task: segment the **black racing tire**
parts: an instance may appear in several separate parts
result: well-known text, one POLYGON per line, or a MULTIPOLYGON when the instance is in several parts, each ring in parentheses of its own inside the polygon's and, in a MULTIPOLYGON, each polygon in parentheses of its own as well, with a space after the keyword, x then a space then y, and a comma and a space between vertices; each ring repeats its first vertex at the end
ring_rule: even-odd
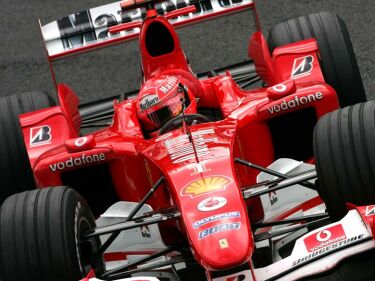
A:
POLYGON ((315 38, 318 43, 320 55, 320 64, 325 80, 329 84, 336 90, 341 107, 367 101, 366 95, 356 58, 348 30, 344 21, 338 16, 331 12, 320 12, 287 20, 276 25, 269 30, 268 43, 271 52, 277 47, 291 43, 311 38, 315 38))
POLYGON ((76 281, 82 279, 90 270, 91 248, 88 242, 79 242, 81 234, 96 225, 92 214, 86 203, 78 193, 69 187, 52 187, 38 190, 27 191, 13 195, 6 199, 2 206, 0 214, 0 273, 1 281, 37 280, 42 281, 76 281))
POLYGON ((19 121, 19 114, 30 112, 52 106, 56 104, 54 100, 44 92, 34 91, 17 95, 13 95, 0 98, 0 134, 2 141, 0 147, 0 176, 2 183, 0 190, 0 204, 9 196, 16 193, 35 188, 35 184, 26 149, 22 132, 19 121))
POLYGON ((330 215, 334 220, 338 220, 347 214, 346 203, 351 203, 359 206, 364 205, 375 204, 375 101, 369 101, 367 102, 354 105, 324 115, 318 122, 314 131, 314 155, 316 162, 316 166, 318 177, 318 188, 321 196, 325 202, 330 215))

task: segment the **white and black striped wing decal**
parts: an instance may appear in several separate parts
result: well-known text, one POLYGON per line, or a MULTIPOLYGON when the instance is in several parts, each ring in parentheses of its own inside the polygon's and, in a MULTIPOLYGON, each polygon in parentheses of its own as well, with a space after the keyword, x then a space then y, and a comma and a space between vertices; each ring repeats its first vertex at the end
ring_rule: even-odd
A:
MULTIPOLYGON (((108 31, 109 27, 123 23, 142 20, 145 15, 145 11, 142 7, 131 11, 122 12, 120 3, 124 1, 119 1, 114 3, 101 6, 60 18, 48 24, 41 26, 41 30, 50 59, 57 59, 75 53, 89 50, 136 38, 139 32, 138 28, 127 31, 123 31, 117 34, 110 34, 108 31)), ((159 15, 191 5, 196 5, 196 12, 170 20, 172 24, 183 25, 226 14, 244 10, 253 7, 253 0, 170 0, 156 5, 159 15)))

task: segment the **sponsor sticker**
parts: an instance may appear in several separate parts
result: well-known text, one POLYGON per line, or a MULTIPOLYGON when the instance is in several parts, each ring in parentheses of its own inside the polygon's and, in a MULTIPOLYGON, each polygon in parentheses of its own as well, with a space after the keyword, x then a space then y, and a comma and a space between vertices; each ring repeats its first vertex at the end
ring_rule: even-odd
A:
POLYGON ((282 92, 286 91, 287 87, 285 84, 279 83, 281 84, 278 84, 272 87, 272 91, 273 90, 279 93, 284 93, 282 92))
POLYGON ((76 147, 81 147, 87 143, 88 138, 86 137, 79 137, 81 138, 77 138, 74 142, 74 143, 76 147))
POLYGON ((236 211, 235 212, 231 212, 223 213, 215 215, 202 219, 198 221, 193 224, 193 228, 196 229, 211 222, 213 222, 222 219, 232 218, 236 218, 240 217, 240 212, 236 211))
POLYGON ((304 257, 294 261, 291 266, 296 266, 302 263, 304 263, 314 258, 318 257, 322 255, 338 249, 354 243, 364 239, 364 234, 361 234, 361 235, 350 238, 340 241, 333 243, 318 250, 304 257))
POLYGON ((141 231, 141 234, 143 238, 151 238, 151 233, 149 229, 149 226, 147 225, 143 226, 140 227, 141 231))
POLYGON ((47 144, 51 143, 52 138, 51 131, 51 127, 47 125, 42 125, 44 126, 35 127, 31 128, 30 131, 30 147, 38 146, 47 144))
MULTIPOLYGON (((83 11, 60 18, 53 25, 49 24, 42 27, 43 34, 46 39, 47 48, 50 55, 55 55, 64 52, 64 50, 73 49, 91 44, 105 41, 119 37, 126 37, 139 32, 138 28, 132 30, 122 31, 120 34, 116 33, 113 34, 107 31, 109 26, 115 26, 125 22, 132 22, 141 20, 145 16, 145 12, 143 8, 138 8, 131 11, 121 11, 120 1, 110 4, 83 11), (57 30, 53 27, 57 25, 57 30)), ((179 1, 173 0, 166 3, 157 3, 155 6, 159 14, 163 15, 171 11, 177 10, 188 5, 195 5, 196 12, 176 17, 169 20, 173 23, 179 22, 180 24, 184 24, 191 20, 198 20, 208 16, 213 16, 216 14, 226 13, 226 11, 234 8, 239 9, 243 9, 252 4, 252 0, 221 1, 217 0, 179 1)))
POLYGON ((163 141, 169 138, 174 134, 171 133, 168 133, 164 134, 157 138, 156 141, 163 141))
POLYGON ((223 197, 211 197, 205 199, 198 204, 198 210, 205 212, 210 211, 216 210, 221 208, 226 205, 227 201, 227 199, 223 197))
POLYGON ((272 114, 277 113, 281 111, 285 111, 310 103, 323 99, 324 95, 320 92, 316 92, 318 93, 307 95, 309 96, 300 96, 302 97, 297 96, 296 95, 294 99, 287 101, 283 99, 281 103, 279 104, 274 105, 268 108, 267 108, 270 114, 272 114))
POLYGON ((272 206, 276 203, 278 202, 278 198, 276 192, 277 191, 273 191, 273 192, 268 193, 271 206, 272 206))
POLYGON ((240 222, 237 222, 233 223, 227 223, 214 226, 206 229, 200 232, 199 231, 199 235, 198 239, 201 240, 207 237, 217 233, 226 231, 239 230, 241 226, 241 224, 240 222))
POLYGON ((205 194, 206 194, 221 190, 225 190, 227 185, 231 183, 231 181, 229 178, 222 176, 210 176, 208 177, 202 178, 194 181, 183 188, 180 192, 181 196, 189 196, 192 198, 205 194))
POLYGON ((156 104, 159 100, 159 99, 158 95, 154 94, 150 94, 145 96, 140 100, 139 105, 141 110, 143 110, 147 109, 156 104))
POLYGON ((229 245, 227 239, 220 239, 219 241, 219 245, 221 249, 229 248, 229 245))
POLYGON ((208 144, 217 142, 218 140, 216 136, 209 136, 215 133, 213 129, 208 129, 204 130, 201 130, 191 133, 195 144, 195 148, 193 145, 187 134, 166 140, 164 144, 173 163, 179 163, 195 159, 196 156, 201 157, 206 155, 209 153, 208 144))
POLYGON ((313 252, 325 247, 329 245, 346 239, 346 235, 343 228, 341 224, 336 225, 318 232, 304 239, 304 242, 306 247, 309 252, 313 252))
POLYGON ((176 77, 172 76, 168 76, 166 79, 166 80, 159 88, 160 91, 164 94, 166 94, 172 89, 176 86, 178 79, 176 77))
POLYGON ((291 78, 297 78, 305 76, 310 75, 313 69, 313 65, 314 57, 310 55, 308 56, 297 58, 294 60, 293 67, 291 75, 291 78))
POLYGON ((375 215, 375 205, 371 205, 373 206, 367 206, 366 209, 366 216, 371 216, 375 215))
POLYGON ((188 169, 192 169, 195 171, 191 173, 191 176, 195 176, 196 175, 204 172, 211 171, 211 169, 207 169, 205 165, 205 163, 200 163, 202 162, 194 164, 188 169))
POLYGON ((63 170, 66 168, 71 168, 93 163, 98 162, 104 161, 106 158, 104 153, 100 153, 100 154, 87 155, 83 154, 81 156, 77 157, 71 157, 65 161, 58 162, 54 164, 50 164, 49 166, 52 172, 55 172, 59 170, 63 170))

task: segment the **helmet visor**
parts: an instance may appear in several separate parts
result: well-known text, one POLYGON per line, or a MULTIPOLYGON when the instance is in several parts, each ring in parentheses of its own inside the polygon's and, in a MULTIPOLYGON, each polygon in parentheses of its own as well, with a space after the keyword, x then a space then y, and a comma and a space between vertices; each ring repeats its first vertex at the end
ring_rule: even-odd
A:
POLYGON ((175 94, 175 96, 164 102, 151 107, 151 108, 144 110, 143 112, 147 117, 148 120, 153 124, 154 130, 159 129, 167 122, 171 119, 181 114, 183 110, 183 101, 180 99, 184 97, 182 93, 175 94))

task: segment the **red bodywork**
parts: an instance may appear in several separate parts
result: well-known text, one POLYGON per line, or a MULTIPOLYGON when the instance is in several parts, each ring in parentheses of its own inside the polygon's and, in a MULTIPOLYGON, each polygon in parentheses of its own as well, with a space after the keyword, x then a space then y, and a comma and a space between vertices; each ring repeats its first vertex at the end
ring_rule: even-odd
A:
MULTIPOLYGON (((164 188, 160 188, 148 202, 154 210, 177 206, 182 215, 179 221, 160 224, 161 236, 167 245, 181 238, 188 240, 198 262, 210 271, 229 268, 250 261, 254 248, 250 223, 262 220, 263 211, 259 200, 245 202, 242 198, 241 188, 255 183, 258 172, 235 164, 233 158, 238 157, 266 167, 275 160, 275 139, 270 128, 270 121, 311 108, 315 119, 339 107, 335 91, 325 83, 319 65, 319 54, 316 41, 312 39, 277 48, 271 57, 262 33, 256 31, 250 39, 249 53, 255 63, 258 75, 267 83, 269 87, 246 91, 239 88, 229 74, 201 80, 196 79, 187 62, 173 26, 164 17, 152 16, 144 20, 140 34, 140 52, 142 60, 143 82, 153 76, 171 74, 191 80, 189 87, 194 87, 199 99, 198 108, 210 108, 220 112, 221 120, 190 126, 196 152, 183 127, 151 139, 145 138, 137 118, 136 99, 114 102, 114 113, 112 126, 83 137, 79 136, 78 98, 67 86, 60 84, 57 88, 61 105, 20 116, 25 140, 38 188, 64 185, 63 175, 70 171, 104 164, 108 167, 118 200, 139 202, 161 175, 166 177, 164 188), (156 57, 150 55, 146 40, 150 27, 156 23, 165 27, 173 40, 173 51, 156 57), (236 215, 217 219, 198 227, 194 224, 210 216, 231 213, 236 215), (38 143, 38 136, 45 141, 38 143)), ((313 155, 308 155, 305 160, 311 160, 313 155)), ((102 185, 102 189, 110 188, 102 185)))

